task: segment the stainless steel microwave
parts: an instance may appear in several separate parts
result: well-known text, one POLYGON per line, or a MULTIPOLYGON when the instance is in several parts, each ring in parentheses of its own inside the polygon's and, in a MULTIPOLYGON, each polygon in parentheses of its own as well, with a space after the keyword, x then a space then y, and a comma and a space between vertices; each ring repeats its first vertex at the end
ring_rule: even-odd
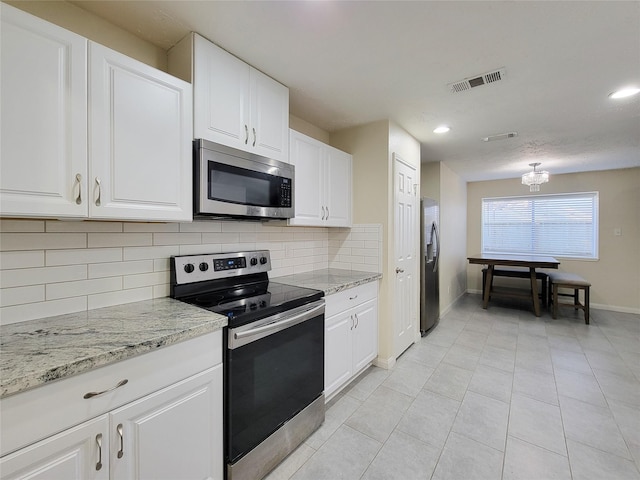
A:
POLYGON ((225 217, 255 219, 285 219, 294 217, 294 166, 290 164, 235 149, 198 138, 194 143, 194 216, 225 217))

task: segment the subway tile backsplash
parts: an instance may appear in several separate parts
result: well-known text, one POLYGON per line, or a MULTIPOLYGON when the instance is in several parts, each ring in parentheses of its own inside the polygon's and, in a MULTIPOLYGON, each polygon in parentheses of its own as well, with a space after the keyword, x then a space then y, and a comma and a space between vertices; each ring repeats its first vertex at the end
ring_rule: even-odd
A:
POLYGON ((236 221, 195 221, 191 223, 147 223, 4 219, 0 223, 0 325, 154 298, 169 296, 169 256, 260 249, 270 249, 273 267, 270 278, 325 268, 334 268, 378 272, 382 272, 382 226, 376 224, 356 225, 352 228, 330 228, 288 227, 283 224, 236 221))

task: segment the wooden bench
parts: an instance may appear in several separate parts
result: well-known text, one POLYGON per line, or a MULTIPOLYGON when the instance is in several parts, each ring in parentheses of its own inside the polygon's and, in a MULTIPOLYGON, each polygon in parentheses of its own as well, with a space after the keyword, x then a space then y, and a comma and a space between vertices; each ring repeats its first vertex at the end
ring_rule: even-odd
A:
POLYGON ((548 272, 549 281, 550 299, 552 306, 552 318, 557 318, 558 305, 562 305, 573 306, 575 310, 582 309, 584 313, 585 324, 589 325, 589 294, 591 284, 578 275, 564 272, 548 272), (573 297, 573 303, 559 303, 558 298, 560 296, 573 297), (580 289, 584 291, 584 303, 580 303, 579 296, 580 289), (560 288, 573 290, 573 293, 559 293, 560 288))
MULTIPOLYGON (((530 269, 525 267, 514 267, 505 266, 498 268, 494 268, 493 277, 497 277, 497 276, 506 277, 530 279, 530 269)), ((541 280, 541 290, 540 296, 544 307, 548 306, 547 287, 547 281, 548 275, 544 272, 536 271, 536 278, 541 280)), ((487 270, 487 268, 482 268, 482 294, 484 299, 487 270)), ((490 290, 490 295, 493 290, 493 278, 492 279, 490 290)))

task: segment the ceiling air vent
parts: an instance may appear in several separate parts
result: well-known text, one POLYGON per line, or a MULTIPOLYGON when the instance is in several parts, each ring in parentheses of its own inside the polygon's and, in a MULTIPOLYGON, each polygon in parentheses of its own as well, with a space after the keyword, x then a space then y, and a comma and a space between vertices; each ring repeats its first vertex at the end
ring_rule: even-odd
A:
POLYGON ((485 137, 482 138, 483 141, 487 142, 491 141, 502 140, 516 137, 519 134, 516 132, 508 132, 506 133, 498 134, 485 137))
POLYGON ((460 81, 448 84, 449 87, 453 93, 456 93, 468 90, 483 85, 497 82, 503 80, 505 77, 505 69, 504 67, 497 70, 485 73, 475 77, 470 77, 460 81))

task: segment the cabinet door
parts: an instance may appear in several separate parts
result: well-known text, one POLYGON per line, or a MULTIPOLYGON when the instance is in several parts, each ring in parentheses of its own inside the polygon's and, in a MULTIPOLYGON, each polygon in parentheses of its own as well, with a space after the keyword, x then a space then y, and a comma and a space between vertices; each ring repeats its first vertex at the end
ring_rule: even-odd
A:
POLYGON ((191 105, 191 86, 181 80, 98 44, 90 43, 90 50, 90 198, 90 217, 95 218, 108 218, 150 220, 192 220, 192 179, 191 142, 192 134, 191 105))
POLYGON ((346 313, 342 313, 325 320, 325 398, 329 398, 337 389, 350 379, 353 373, 352 366, 352 342, 351 335, 354 324, 354 319, 346 313))
POLYGON ((377 300, 370 300, 355 308, 354 315, 356 325, 353 331, 353 368, 354 374, 358 372, 372 361, 377 356, 377 331, 378 325, 377 316, 377 300))
POLYGON ((184 480, 223 479, 222 422, 222 364, 219 365, 116 410, 110 415, 111 441, 111 477, 119 479, 179 479, 184 480))
POLYGON ((325 183, 325 204, 328 212, 326 220, 326 226, 343 227, 350 227, 352 223, 351 219, 352 205, 352 159, 351 155, 329 146, 325 146, 325 152, 326 170, 327 180, 325 183))
POLYGON ((87 41, 82 37, 2 3, 1 7, 1 95, 0 206, 0 215, 27 216, 85 217, 87 213, 87 97, 86 92, 87 62, 87 41))
POLYGON ((253 153, 289 163, 289 89, 262 73, 252 68, 251 73, 251 100, 250 143, 254 148, 253 153))
POLYGON ((202 138, 225 145, 249 151, 251 137, 249 121, 250 111, 250 66, 198 35, 194 35, 194 73, 193 77, 194 99, 194 138, 202 138))
POLYGON ((17 451, 0 459, 0 470, 4 480, 28 479, 33 480, 105 480, 109 478, 109 462, 108 419, 107 414, 94 419, 17 451))
POLYGON ((291 148, 290 162, 295 166, 295 218, 289 220, 289 224, 294 225, 324 226, 323 199, 321 187, 321 179, 324 175, 323 150, 323 144, 311 138, 292 130, 290 134, 291 148))

